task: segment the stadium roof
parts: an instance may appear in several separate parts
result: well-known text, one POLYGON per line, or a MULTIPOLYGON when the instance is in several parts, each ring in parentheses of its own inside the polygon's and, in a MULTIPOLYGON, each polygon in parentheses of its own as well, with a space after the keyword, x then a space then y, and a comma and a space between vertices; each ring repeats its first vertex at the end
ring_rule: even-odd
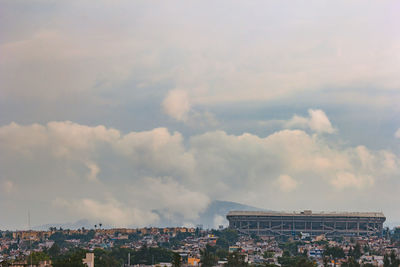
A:
POLYGON ((378 217, 385 218, 384 214, 381 212, 320 212, 314 213, 310 211, 294 212, 274 212, 254 211, 231 211, 226 215, 229 216, 312 216, 319 217, 317 216, 330 217, 378 217))

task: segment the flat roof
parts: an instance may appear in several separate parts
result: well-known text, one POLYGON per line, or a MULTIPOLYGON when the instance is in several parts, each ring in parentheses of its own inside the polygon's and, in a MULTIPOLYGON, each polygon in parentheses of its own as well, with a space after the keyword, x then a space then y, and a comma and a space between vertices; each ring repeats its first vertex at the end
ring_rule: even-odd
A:
POLYGON ((226 216, 308 216, 319 217, 317 216, 326 217, 373 217, 386 218, 382 212, 317 212, 315 213, 310 211, 294 212, 276 212, 254 211, 230 211, 226 216))

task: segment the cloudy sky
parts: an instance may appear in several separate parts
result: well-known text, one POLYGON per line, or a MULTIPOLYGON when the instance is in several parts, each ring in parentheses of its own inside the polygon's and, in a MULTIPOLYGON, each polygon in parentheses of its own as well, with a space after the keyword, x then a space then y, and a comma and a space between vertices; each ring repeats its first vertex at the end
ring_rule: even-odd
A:
POLYGON ((390 222, 400 222, 400 5, 397 1, 247 1, 119 1, 0 0, 0 214, 0 229, 26 228, 29 209, 33 225, 72 221, 85 218, 116 226, 139 226, 155 224, 160 220, 156 210, 169 217, 179 216, 192 223, 212 200, 227 200, 274 210, 383 211, 390 222))

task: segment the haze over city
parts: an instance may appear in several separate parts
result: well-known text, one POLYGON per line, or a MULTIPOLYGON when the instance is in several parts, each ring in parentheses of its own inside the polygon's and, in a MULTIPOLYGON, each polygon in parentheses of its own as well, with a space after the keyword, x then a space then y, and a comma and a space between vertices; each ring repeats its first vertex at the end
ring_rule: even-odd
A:
MULTIPOLYGON (((32 226, 88 220, 114 227, 140 227, 159 224, 164 220, 192 227, 215 200, 235 202, 265 210, 284 211, 297 210, 383 212, 389 225, 399 225, 400 179, 400 3, 395 1, 306 1, 250 1, 110 1, 0 0, 0 157, 0 229, 28 229, 28 210, 32 226)), ((213 225, 227 224, 225 217, 215 216, 213 225)))

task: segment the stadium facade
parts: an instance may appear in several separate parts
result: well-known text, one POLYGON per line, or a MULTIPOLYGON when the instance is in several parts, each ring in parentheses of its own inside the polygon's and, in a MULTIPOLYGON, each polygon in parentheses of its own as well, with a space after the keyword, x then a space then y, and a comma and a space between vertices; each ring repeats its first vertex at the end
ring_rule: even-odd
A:
POLYGON ((296 236, 302 233, 312 236, 317 236, 323 234, 327 236, 382 236, 383 224, 386 219, 383 213, 379 212, 324 212, 314 213, 309 210, 305 210, 307 211, 290 213, 282 212, 242 211, 231 211, 226 215, 229 222, 229 227, 238 230, 243 233, 250 234, 256 234, 260 236, 296 236))

